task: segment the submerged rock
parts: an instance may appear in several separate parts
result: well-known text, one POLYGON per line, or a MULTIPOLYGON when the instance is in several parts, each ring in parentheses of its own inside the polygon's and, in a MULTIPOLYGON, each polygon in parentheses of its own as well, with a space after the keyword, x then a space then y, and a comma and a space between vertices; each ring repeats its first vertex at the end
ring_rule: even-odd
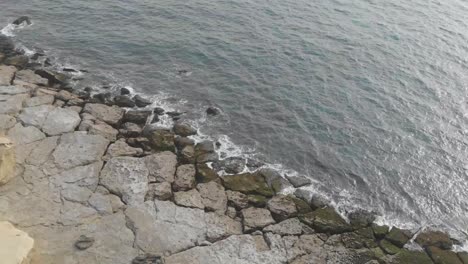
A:
POLYGON ((133 98, 134 102, 135 102, 136 106, 141 107, 145 107, 152 104, 152 102, 150 100, 143 97, 139 95, 135 95, 133 98))
POLYGON ((121 96, 115 96, 114 99, 114 104, 121 107, 127 107, 132 108, 136 106, 136 104, 130 97, 123 95, 119 95, 121 96))
POLYGON ((224 170, 226 173, 231 174, 236 174, 240 173, 245 170, 246 161, 244 158, 238 157, 230 157, 223 160, 221 160, 217 162, 213 165, 216 169, 220 170, 224 170))
POLYGON ((29 17, 27 16, 22 16, 18 18, 11 23, 15 25, 20 25, 24 23, 28 24, 26 25, 31 25, 32 23, 29 17))
POLYGON ((219 115, 221 112, 218 108, 214 107, 208 107, 206 111, 207 115, 214 116, 219 115))

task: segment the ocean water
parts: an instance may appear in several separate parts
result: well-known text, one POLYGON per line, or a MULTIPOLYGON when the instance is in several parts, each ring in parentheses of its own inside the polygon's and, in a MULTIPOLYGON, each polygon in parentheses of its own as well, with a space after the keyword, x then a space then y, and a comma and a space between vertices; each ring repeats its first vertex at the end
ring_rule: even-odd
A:
POLYGON ((259 0, 184 1, 124 0, 78 1, 66 0, 2 0, 0 4, 0 28, 22 15, 30 16, 34 24, 21 30, 4 32, 15 36, 16 41, 29 49, 42 49, 58 63, 90 71, 75 85, 99 87, 105 84, 117 84, 130 87, 155 99, 155 104, 187 112, 187 117, 195 123, 204 136, 220 140, 225 156, 241 155, 254 156, 278 168, 310 177, 314 180, 313 190, 330 198, 338 208, 367 208, 380 214, 382 222, 413 228, 435 226, 451 231, 463 240, 468 224, 468 106, 467 101, 468 67, 468 2, 459 0, 435 1, 371 0, 353 1, 259 0), (205 118, 203 109, 213 105, 219 107, 223 113, 219 118, 205 118))

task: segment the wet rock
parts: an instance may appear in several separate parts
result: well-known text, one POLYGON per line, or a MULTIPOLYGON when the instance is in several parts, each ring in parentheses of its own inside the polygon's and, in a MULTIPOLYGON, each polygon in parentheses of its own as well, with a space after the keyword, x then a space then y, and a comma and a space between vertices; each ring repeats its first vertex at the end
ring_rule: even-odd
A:
POLYGON ((324 208, 318 209, 315 211, 307 214, 300 219, 307 224, 311 225, 312 228, 318 232, 325 233, 334 234, 338 234, 350 231, 352 229, 350 225, 331 207, 324 208))
POLYGON ((136 103, 129 97, 124 95, 114 96, 114 104, 121 107, 127 107, 132 108, 136 106, 136 103))
POLYGON ((4 86, 11 85, 16 72, 16 68, 12 66, 10 66, 0 65, 0 86, 4 86))
POLYGON ((143 97, 139 95, 135 95, 133 98, 133 99, 135 102, 136 106, 141 107, 145 107, 152 104, 152 102, 150 100, 143 97))
POLYGON ((148 178, 149 172, 146 166, 143 158, 123 157, 114 157, 106 164, 101 172, 100 179, 100 184, 107 188, 112 193, 119 195, 125 203, 130 205, 143 203, 148 189, 148 178))
POLYGON ((109 105, 109 106, 113 104, 113 102, 112 93, 108 92, 104 93, 100 93, 93 95, 92 99, 89 100, 89 103, 97 103, 109 105))
POLYGON ((120 94, 123 95, 129 95, 130 94, 130 90, 126 88, 121 88, 120 90, 120 94))
POLYGON ((198 143, 195 147, 195 154, 197 163, 202 163, 213 162, 217 160, 218 159, 218 155, 215 151, 214 146, 212 141, 205 141, 198 143))
POLYGON ((174 139, 175 143, 176 146, 178 150, 180 150, 187 146, 195 146, 195 144, 194 140, 186 137, 181 137, 179 136, 174 139))
POLYGON ((36 74, 48 80, 48 84, 51 86, 58 85, 64 85, 66 84, 68 80, 68 76, 67 76, 64 74, 58 73, 53 71, 42 69, 37 69, 39 70, 35 70, 35 74, 36 74))
POLYGON ((124 123, 119 131, 122 135, 129 137, 137 137, 141 134, 143 129, 138 125, 134 123, 129 122, 125 122, 127 123, 124 123))
POLYGON ((304 214, 308 213, 312 211, 312 209, 306 201, 302 199, 296 197, 292 195, 289 195, 288 198, 296 205, 297 211, 300 214, 304 214))
POLYGON ((308 177, 297 175, 285 175, 285 176, 290 183, 296 188, 299 188, 304 186, 309 185, 312 183, 311 179, 307 178, 308 177))
POLYGON ((48 85, 48 79, 43 78, 40 76, 34 73, 34 71, 28 69, 26 70, 22 70, 17 72, 15 78, 15 80, 20 80, 25 82, 39 85, 44 86, 48 85))
POLYGON ((384 239, 380 241, 379 244, 380 247, 386 254, 393 255, 397 254, 401 249, 390 242, 388 240, 384 239))
POLYGON ((162 182, 158 183, 153 183, 149 185, 149 190, 147 196, 147 200, 152 200, 156 199, 161 200, 169 200, 172 196, 172 187, 170 183, 168 182, 162 182))
POLYGON ((269 197, 273 196, 274 192, 267 183, 263 175, 258 173, 245 173, 243 174, 233 175, 227 176, 223 178, 224 184, 225 187, 230 190, 237 191, 247 194, 256 194, 263 195, 269 197))
POLYGON ((179 154, 181 163, 190 164, 196 163, 195 162, 195 153, 194 146, 187 146, 180 150, 179 154))
POLYGON ((373 231, 376 238, 381 239, 385 237, 389 230, 389 227, 384 225, 385 226, 380 226, 376 224, 372 224, 371 226, 373 231))
POLYGON ((226 173, 231 174, 236 174, 240 173, 244 171, 246 162, 244 158, 236 157, 231 157, 217 162, 216 164, 216 168, 223 169, 226 173))
MULTIPOLYGON (((166 182, 173 183, 175 178, 174 176, 176 171, 177 159, 176 155, 168 151, 158 153, 145 157, 146 166, 149 170, 149 178, 150 182, 166 182)), ((181 174, 183 170, 182 168, 181 174)))
POLYGON ((288 180, 287 180, 280 175, 280 173, 275 170, 267 168, 263 168, 258 171, 258 173, 262 175, 265 179, 269 187, 276 193, 280 193, 281 191, 291 187, 291 185, 288 180))
POLYGON ((212 181, 218 180, 219 179, 219 175, 212 169, 206 164, 202 163, 204 164, 197 164, 196 181, 199 183, 206 183, 212 181))
POLYGON ((269 225, 274 224, 275 224, 275 222, 271 215, 270 211, 266 209, 260 208, 256 208, 250 207, 252 208, 243 209, 241 212, 243 219, 244 230, 247 231, 253 230, 258 228, 262 228, 269 225))
POLYGON ((197 190, 193 189, 194 190, 174 192, 174 201, 177 205, 186 207, 190 207, 194 208, 203 209, 205 208, 200 194, 197 190))
POLYGON ((174 190, 178 191, 182 191, 187 190, 194 188, 196 183, 195 178, 195 173, 196 173, 194 165, 189 164, 191 165, 182 165, 177 168, 175 179, 173 186, 174 190))
POLYGON ((50 111, 46 118, 42 127, 42 129, 46 134, 50 136, 57 135, 74 131, 76 127, 80 124, 81 120, 79 115, 75 111, 65 108, 55 108, 54 110, 50 111))
POLYGON ((190 124, 176 122, 178 123, 174 124, 173 130, 175 134, 180 136, 185 137, 197 134, 197 130, 189 125, 190 124))
POLYGON ((359 209, 348 214, 348 218, 350 222, 351 225, 355 228, 361 228, 369 226, 374 222, 375 218, 376 218, 374 213, 359 209))
POLYGON ((144 255, 138 256, 132 260, 131 264, 164 264, 164 262, 161 256, 150 254, 146 254, 144 255))
POLYGON ((437 247, 429 246, 427 249, 427 251, 430 257, 431 257, 435 264, 463 264, 463 263, 459 258, 455 252, 447 250, 443 250, 437 247))
POLYGON ((247 195, 249 204, 250 204, 256 207, 265 207, 268 200, 268 198, 262 195, 258 195, 250 194, 251 195, 247 195))
POLYGON ((115 106, 109 106, 102 104, 95 104, 90 103, 86 104, 83 110, 84 113, 87 113, 95 117, 100 120, 105 122, 111 125, 117 125, 121 120, 123 118, 124 110, 119 107, 115 106))
POLYGON ((164 109, 160 107, 156 107, 155 109, 154 107, 153 113, 157 115, 162 115, 166 112, 165 111, 164 109))
POLYGON ((25 55, 17 55, 15 56, 9 57, 4 60, 4 64, 11 66, 14 66, 23 70, 29 61, 29 58, 25 55))
POLYGON ((94 244, 95 240, 94 238, 83 235, 81 235, 77 240, 74 245, 77 249, 81 250, 85 250, 89 248, 94 244))
POLYGON ((235 207, 240 210, 241 209, 247 208, 249 204, 248 196, 242 193, 228 190, 226 192, 227 198, 230 204, 231 204, 235 207))
POLYGON ((218 108, 214 107, 208 107, 206 111, 207 115, 214 116, 219 115, 221 112, 218 108))
POLYGON ((297 209, 295 204, 289 197, 282 195, 279 195, 275 196, 267 202, 267 207, 272 213, 274 217, 277 221, 282 221, 293 216, 297 214, 297 209))
POLYGON ((436 247, 447 250, 451 249, 453 245, 453 241, 450 239, 449 235, 445 233, 440 231, 435 231, 429 230, 423 232, 419 234, 415 240, 416 242, 417 243, 423 247, 435 246, 436 247))
POLYGON ((15 25, 20 25, 24 23, 28 24, 26 25, 31 25, 32 23, 29 17, 27 16, 22 16, 18 18, 11 23, 15 25))
POLYGON ((158 151, 170 151, 175 152, 174 134, 168 130, 164 129, 157 129, 153 131, 152 131, 148 138, 154 149, 158 151))
POLYGON ((208 183, 197 184, 197 189, 201 195, 202 201, 206 209, 210 211, 216 211, 220 212, 224 214, 227 208, 227 197, 223 186, 216 182, 212 181, 208 183))
POLYGON ((430 258, 425 252, 413 251, 405 250, 401 250, 399 253, 393 256, 389 257, 388 256, 384 258, 384 263, 395 264, 417 264, 415 263, 422 264, 433 264, 432 260, 430 258))
POLYGON ((151 151, 152 149, 151 143, 150 142, 148 138, 144 137, 137 137, 135 138, 129 138, 128 137, 127 142, 130 146, 143 149, 145 151, 151 151))
POLYGON ((460 259, 461 259, 464 264, 467 264, 468 262, 468 253, 466 252, 458 252, 458 254, 457 254, 460 259))
POLYGON ((291 218, 283 221, 277 224, 272 225, 268 226, 263 229, 264 232, 270 232, 281 235, 281 236, 292 235, 301 235, 306 227, 301 223, 299 219, 295 218, 291 218))
POLYGON ((395 227, 390 230, 390 231, 385 237, 387 240, 391 242, 395 245, 401 248, 408 242, 411 237, 411 235, 410 231, 406 230, 403 230, 395 227))

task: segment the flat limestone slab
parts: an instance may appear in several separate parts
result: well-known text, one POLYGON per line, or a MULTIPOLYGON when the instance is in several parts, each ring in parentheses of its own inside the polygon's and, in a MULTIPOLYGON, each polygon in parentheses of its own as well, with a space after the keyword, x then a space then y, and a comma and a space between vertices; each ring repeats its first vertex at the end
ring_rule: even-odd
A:
POLYGON ((9 222, 4 221, 0 223, 0 258, 2 264, 20 264, 27 259, 29 253, 33 247, 34 241, 28 234, 22 231, 17 229, 9 222))

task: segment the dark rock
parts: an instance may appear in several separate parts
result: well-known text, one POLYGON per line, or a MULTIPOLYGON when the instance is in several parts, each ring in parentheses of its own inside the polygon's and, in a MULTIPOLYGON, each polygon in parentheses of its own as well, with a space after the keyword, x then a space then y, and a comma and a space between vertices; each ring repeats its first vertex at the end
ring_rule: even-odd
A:
POLYGON ((374 213, 363 210, 357 210, 348 214, 348 219, 350 220, 350 224, 356 229, 366 227, 371 225, 375 219, 376 218, 374 213))
POLYGON ((265 207, 267 203, 268 199, 268 198, 262 195, 249 194, 251 195, 247 195, 248 203, 256 207, 265 207))
POLYGON ((300 220, 306 220, 305 223, 310 225, 312 228, 318 232, 325 233, 334 234, 338 234, 350 231, 352 230, 351 226, 331 207, 327 207, 325 208, 320 208, 313 212, 307 214, 300 220))
POLYGON ((411 235, 410 231, 406 230, 403 230, 395 227, 390 230, 390 232, 384 237, 395 245, 401 248, 408 242, 411 237, 411 235))
POLYGON ((77 94, 79 98, 83 99, 84 100, 88 100, 90 98, 91 94, 89 92, 83 91, 79 91, 77 94))
POLYGON ((25 55, 15 55, 17 56, 9 57, 4 60, 4 64, 14 66, 23 70, 28 63, 29 61, 29 58, 25 55))
POLYGON ((157 129, 153 131, 152 131, 148 138, 154 149, 158 151, 170 151, 175 152, 174 134, 170 131, 165 129, 157 129))
POLYGON ((304 214, 308 213, 312 211, 312 209, 306 201, 304 200, 291 195, 288 197, 295 203, 298 213, 303 214, 304 214))
POLYGON ((145 151, 150 151, 152 148, 150 141, 150 140, 144 137, 138 137, 136 138, 128 138, 127 140, 127 144, 135 148, 140 148, 144 150, 145 151))
POLYGON ((6 36, 0 34, 0 53, 2 53, 6 56, 12 56, 12 53, 13 55, 15 51, 15 47, 14 43, 12 39, 6 36))
POLYGON ((461 259, 464 264, 468 264, 468 253, 466 252, 458 252, 458 254, 457 254, 460 259, 461 259))
POLYGON ((39 69, 35 71, 36 74, 44 78, 48 79, 49 83, 49 85, 53 86, 58 84, 59 85, 65 85, 68 80, 68 76, 65 75, 60 73, 55 72, 48 70, 43 69, 39 69))
POLYGON ((157 255, 149 254, 144 254, 146 255, 141 255, 136 257, 133 259, 131 264, 164 264, 162 257, 157 255))
POLYGON ((386 254, 393 255, 397 254, 401 249, 390 242, 388 240, 384 239, 380 241, 379 244, 380 247, 386 254))
POLYGON ((77 70, 70 68, 63 68, 62 71, 67 72, 79 72, 77 70))
POLYGON ((274 190, 275 193, 279 193, 283 190, 289 187, 291 187, 291 185, 288 180, 287 180, 280 175, 277 171, 269 168, 263 168, 258 171, 259 174, 263 175, 267 183, 270 187, 270 188, 274 190))
POLYGON ((146 124, 147 121, 152 112, 148 110, 144 111, 134 110, 130 110, 126 112, 124 116, 124 122, 129 122, 142 125, 146 124))
POLYGON ((399 253, 395 255, 393 259, 389 262, 385 262, 387 263, 392 264, 433 264, 433 263, 429 256, 424 252, 415 251, 411 251, 404 249, 402 249, 399 253))
POLYGON ((376 224, 372 224, 371 226, 373 231, 376 238, 380 239, 384 238, 387 234, 389 230, 389 227, 385 225, 384 226, 380 226, 376 224))
POLYGON ((153 118, 151 122, 152 123, 156 123, 160 121, 160 119, 158 115, 154 114, 153 118))
POLYGON ((220 110, 218 108, 214 107, 208 107, 206 111, 207 115, 215 116, 220 114, 220 110))
POLYGON ((129 95, 130 94, 130 90, 126 88, 121 88, 120 90, 120 94, 123 95, 129 95))
POLYGON ((181 116, 182 114, 182 113, 175 111, 170 111, 165 113, 167 114, 167 115, 171 117, 181 116))
POLYGON ((100 103, 108 105, 112 104, 112 94, 109 92, 105 92, 107 93, 100 93, 93 95, 93 99, 95 99, 96 103, 100 103))
POLYGON ((75 243, 74 245, 77 249, 81 250, 85 250, 92 246, 94 244, 95 240, 94 238, 83 235, 81 235, 75 243))
POLYGON ((217 180, 219 179, 219 175, 212 169, 206 164, 202 163, 204 164, 197 164, 196 167, 196 181, 199 183, 207 183, 211 181, 217 180))
POLYGON ((179 153, 180 162, 184 164, 194 164, 195 162, 195 153, 194 146, 188 145, 189 146, 185 146, 179 153))
POLYGON ((237 174, 242 172, 245 168, 245 166, 246 162, 244 158, 236 157, 231 157, 217 162, 215 166, 216 166, 217 169, 222 170, 229 174, 237 174))
POLYGON ((48 67, 52 66, 52 63, 50 58, 46 58, 44 61, 44 66, 48 67))
POLYGON ((137 124, 129 122, 125 122, 127 123, 124 123, 119 131, 122 135, 129 137, 138 137, 142 132, 142 128, 137 124))
POLYGON ((270 211, 277 222, 280 222, 296 215, 298 211, 297 210, 296 204, 294 202, 290 197, 282 195, 277 195, 270 199, 267 203, 267 207, 270 211))
POLYGON ((257 194, 265 196, 270 197, 274 195, 274 191, 272 189, 267 183, 263 175, 258 173, 245 173, 242 174, 227 176, 223 178, 224 184, 225 187, 230 190, 237 191, 247 194, 257 194))
POLYGON ((214 146, 212 141, 205 141, 198 143, 195 147, 195 152, 196 162, 199 163, 213 162, 217 161, 218 157, 218 155, 215 151, 214 146))
POLYGON ((197 133, 197 130, 188 124, 178 122, 174 124, 173 130, 175 134, 180 136, 185 137, 198 134, 197 133))
POLYGON ((255 170, 263 166, 265 164, 257 160, 251 159, 247 159, 247 161, 246 165, 249 169, 254 170, 255 170))
POLYGON ((453 245, 453 241, 450 239, 449 235, 443 232, 439 231, 432 231, 428 230, 423 232, 419 234, 415 240, 418 244, 425 248, 431 246, 439 247, 439 248, 447 250, 451 249, 453 245))
POLYGON ((166 112, 165 111, 163 108, 157 107, 155 108, 154 108, 153 112, 157 115, 162 115, 166 112))
POLYGON ((136 104, 132 99, 127 96, 124 95, 114 96, 114 104, 121 107, 127 107, 132 108, 136 106, 136 104))
POLYGON ((304 186, 309 185, 312 183, 311 179, 306 177, 307 176, 293 175, 285 175, 285 176, 288 180, 295 188, 299 188, 304 186))
POLYGON ((317 194, 313 194, 310 200, 310 204, 312 208, 312 209, 316 209, 323 208, 330 205, 330 202, 326 199, 328 198, 322 197, 324 196, 317 194))
POLYGON ((143 98, 143 97, 139 95, 135 95, 133 98, 133 99, 138 107, 145 107, 152 104, 152 103, 149 99, 143 98))
POLYGON ((359 234, 358 233, 350 232, 351 233, 346 233, 342 234, 341 239, 343 243, 346 248, 357 249, 359 249, 367 247, 367 243, 366 243, 368 239, 363 237, 359 234))
POLYGON ((175 144, 178 150, 181 150, 187 146, 194 146, 195 144, 194 140, 186 137, 176 137, 174 141, 175 141, 175 144))
POLYGON ((427 252, 434 262, 436 264, 463 264, 463 263, 460 259, 455 252, 447 250, 443 250, 437 247, 430 246, 427 248, 427 252))
POLYGON ((29 17, 27 16, 22 16, 12 22, 12 24, 16 25, 20 25, 24 23, 28 24, 26 25, 31 25, 32 23, 29 17))

